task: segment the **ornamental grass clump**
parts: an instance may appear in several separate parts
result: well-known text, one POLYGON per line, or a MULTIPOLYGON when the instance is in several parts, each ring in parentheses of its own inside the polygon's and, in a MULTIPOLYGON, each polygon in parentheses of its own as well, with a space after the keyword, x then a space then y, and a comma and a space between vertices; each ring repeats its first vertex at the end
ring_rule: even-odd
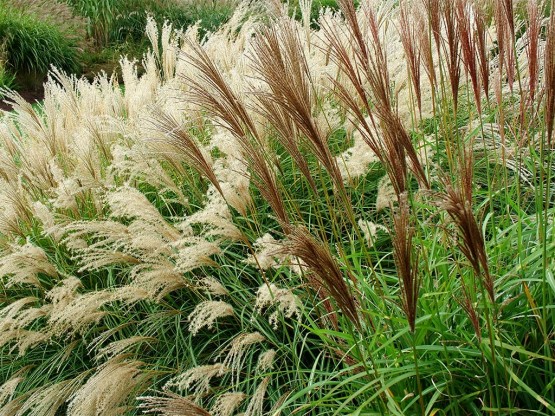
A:
POLYGON ((0 117, 0 415, 185 415, 394 414, 551 414, 555 412, 553 337, 554 202, 553 95, 554 5, 541 1, 402 0, 339 1, 340 10, 322 9, 315 22, 310 1, 300 1, 300 22, 281 4, 243 4, 224 27, 201 39, 197 25, 180 32, 149 19, 146 28, 154 49, 143 57, 144 74, 138 75, 137 62, 121 58, 121 80, 103 75, 90 82, 54 70, 45 86, 45 102, 33 107, 13 92, 14 111, 0 117))

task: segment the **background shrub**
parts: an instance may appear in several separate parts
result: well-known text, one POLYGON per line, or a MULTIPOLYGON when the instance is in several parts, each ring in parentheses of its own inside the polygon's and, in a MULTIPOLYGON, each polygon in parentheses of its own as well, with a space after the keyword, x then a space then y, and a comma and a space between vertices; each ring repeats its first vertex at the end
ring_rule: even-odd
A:
POLYGON ((167 19, 177 28, 185 28, 201 20, 201 32, 212 31, 229 19, 236 5, 236 1, 232 0, 200 2, 169 0, 67 0, 67 3, 74 7, 77 12, 89 19, 87 31, 89 35, 99 47, 105 46, 111 43, 125 41, 140 42, 144 40, 144 30, 147 16, 152 15, 160 26, 167 19))
POLYGON ((16 8, 3 1, 0 5, 0 39, 4 44, 6 60, 10 68, 16 71, 22 71, 34 73, 46 73, 51 65, 67 71, 75 71, 78 67, 79 48, 75 40, 67 36, 59 26, 39 19, 33 15, 16 8))
MULTIPOLYGON (((319 15, 322 10, 328 8, 336 11, 339 10, 338 0, 314 0, 311 5, 311 25, 316 28, 317 24, 319 15)), ((298 0, 293 1, 289 2, 289 7, 292 14, 297 20, 301 20, 301 6, 298 0)))
MULTIPOLYGON (((0 88, 14 89, 15 85, 15 75, 9 70, 7 66, 8 64, 5 49, 5 45, 0 43, 0 88)), ((2 95, 0 92, 0 98, 2 95)))

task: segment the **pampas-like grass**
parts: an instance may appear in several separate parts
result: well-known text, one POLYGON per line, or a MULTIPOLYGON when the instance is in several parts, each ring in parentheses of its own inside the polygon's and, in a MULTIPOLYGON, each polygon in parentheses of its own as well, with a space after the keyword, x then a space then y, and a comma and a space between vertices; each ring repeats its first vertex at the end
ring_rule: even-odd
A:
POLYGON ((203 225, 204 227, 201 234, 207 238, 214 237, 219 237, 220 239, 239 240, 242 238, 242 234, 238 228, 233 224, 233 220, 231 212, 223 197, 213 189, 209 188, 206 194, 207 198, 207 202, 203 209, 198 211, 186 218, 183 222, 179 224, 179 228, 186 229, 194 224, 203 225))
POLYGON ((201 46, 191 42, 189 43, 192 53, 185 55, 187 60, 199 73, 198 80, 188 77, 184 79, 190 89, 191 97, 207 109, 214 117, 218 119, 218 123, 236 137, 241 146, 243 155, 248 162, 249 167, 254 175, 252 179, 259 190, 272 208, 275 214, 283 224, 289 223, 289 221, 275 175, 261 151, 265 146, 258 127, 242 101, 227 83, 219 69, 201 46))
POLYGON ((217 280, 214 278, 209 276, 205 276, 200 279, 197 283, 199 289, 203 290, 207 293, 214 296, 225 296, 229 295, 229 291, 217 280))
POLYGON ((252 200, 249 189, 250 183, 250 172, 248 169, 248 164, 243 155, 240 143, 235 137, 226 130, 216 128, 212 137, 210 145, 214 149, 222 152, 226 155, 218 159, 214 162, 214 173, 217 179, 224 198, 229 205, 234 208, 243 215, 246 215, 248 207, 252 200))
MULTIPOLYGON (((353 145, 336 158, 339 170, 344 180, 352 181, 362 176, 368 172, 369 165, 380 160, 367 144, 358 130, 353 131, 353 145)), ((376 132, 375 134, 378 138, 380 134, 376 132)))
POLYGON ((120 340, 112 342, 106 346, 99 349, 95 357, 96 360, 99 361, 104 359, 108 359, 108 360, 124 353, 129 349, 139 344, 153 342, 151 343, 155 343, 156 339, 151 337, 139 336, 134 336, 120 340))
POLYGON ((5 236, 17 236, 26 237, 25 228, 31 224, 32 220, 32 210, 30 206, 29 196, 23 187, 20 181, 16 182, 4 182, 0 180, 0 233, 5 236))
POLYGON ((3 308, 0 312, 0 346, 10 345, 12 351, 17 349, 20 355, 24 355, 27 349, 38 344, 47 341, 50 337, 50 333, 26 329, 35 321, 49 315, 51 309, 49 305, 43 305, 39 307, 35 307, 39 299, 35 297, 25 297, 14 301, 3 308))
POLYGON ((193 336, 197 334, 199 330, 205 327, 209 329, 213 328, 215 320, 222 317, 234 315, 233 307, 228 303, 221 301, 206 301, 197 305, 188 318, 190 331, 193 336))
POLYGON ((232 383, 236 386, 239 380, 239 374, 243 364, 243 358, 249 348, 254 345, 265 341, 265 337, 258 332, 254 332, 250 333, 244 333, 237 336, 231 341, 229 350, 224 358, 223 365, 231 369, 232 373, 232 383))
POLYGON ((317 26, 310 21, 311 1, 300 1, 302 22, 289 18, 287 9, 276 0, 262 19, 250 5, 242 5, 228 24, 199 41, 197 25, 183 32, 148 21, 147 32, 153 44, 141 63, 122 58, 120 79, 103 75, 91 83, 52 70, 42 103, 32 106, 13 93, 14 111, 0 115, 0 355, 0 415, 46 414, 113 415, 144 411, 165 416, 304 413, 458 413, 505 409, 509 412, 552 412, 549 318, 552 189, 549 145, 553 135, 553 16, 543 20, 544 5, 531 0, 519 9, 509 0, 490 1, 491 9, 467 0, 362 1, 358 9, 349 0, 340 0, 341 11, 322 12, 317 26), (156 393, 166 385, 190 394, 156 393), (437 205, 421 196, 438 196, 437 205), (457 230, 451 240, 445 230, 457 230))
POLYGON ((0 262, 0 277, 8 277, 6 286, 8 287, 17 284, 31 284, 40 288, 39 274, 44 274, 55 278, 58 274, 56 269, 49 260, 44 250, 40 247, 28 242, 21 246, 11 246, 10 249, 1 253, 0 262))
POLYGON ((245 416, 262 416, 263 412, 263 408, 266 391, 270 381, 270 377, 268 376, 261 381, 253 395, 250 399, 247 408, 245 412, 245 416))
POLYGON ((255 310, 260 313, 265 309, 275 306, 275 310, 269 315, 269 322, 276 330, 278 327, 279 317, 282 313, 284 317, 289 318, 295 317, 297 320, 300 319, 300 315, 299 300, 292 291, 286 288, 279 288, 274 284, 265 285, 259 288, 256 295, 255 310))
POLYGON ((19 410, 23 405, 25 403, 26 395, 23 395, 16 398, 15 398, 4 405, 0 408, 0 416, 13 416, 17 414, 19 410))
POLYGON ((374 246, 379 231, 383 232, 388 233, 389 231, 385 226, 361 219, 357 223, 360 229, 362 230, 364 238, 369 248, 370 247, 374 246))
POLYGON ((271 234, 267 233, 260 237, 252 244, 255 251, 253 255, 247 258, 246 262, 250 264, 256 265, 263 270, 266 270, 272 267, 275 267, 288 258, 279 252, 280 244, 271 234))
POLYGON ((230 371, 229 367, 226 365, 218 362, 217 364, 200 366, 194 367, 172 379, 165 385, 165 388, 169 388, 174 387, 182 391, 187 391, 201 397, 210 390, 210 381, 215 377, 220 377, 230 371))
POLYGON ((245 400, 246 396, 244 393, 238 392, 231 392, 220 395, 218 399, 211 408, 210 411, 213 416, 231 416, 239 405, 245 400))
POLYGON ((184 155, 188 164, 209 180, 220 194, 224 195, 217 178, 213 169, 213 162, 210 156, 196 141, 189 133, 184 126, 177 121, 172 115, 160 112, 155 115, 156 119, 155 124, 155 130, 159 132, 163 133, 163 140, 174 146, 174 148, 184 155))
POLYGON ((276 351, 272 349, 270 349, 261 354, 260 355, 257 363, 256 368, 258 371, 263 372, 270 370, 272 370, 274 366, 274 362, 276 355, 276 351))
POLYGON ((115 145, 111 148, 112 160, 109 168, 110 174, 119 179, 131 183, 138 181, 149 184, 159 189, 162 196, 165 192, 164 191, 173 193, 178 201, 184 205, 188 203, 187 199, 179 187, 163 168, 160 162, 152 154, 158 151, 156 144, 146 143, 138 143, 131 147, 120 145, 115 145), (153 149, 148 149, 149 144, 153 149))
POLYGON ((0 406, 2 406, 11 400, 19 383, 25 379, 21 376, 15 376, 3 383, 0 387, 0 406))
POLYGON ((65 403, 81 386, 85 378, 85 374, 80 374, 77 378, 62 381, 40 389, 32 394, 26 399, 24 404, 20 407, 17 414, 32 414, 48 416, 55 416, 59 414, 60 410, 65 403))
POLYGON ((140 408, 144 410, 146 414, 156 414, 162 416, 211 416, 211 413, 210 413, 190 400, 186 398, 170 392, 163 392, 164 396, 144 396, 139 398, 141 401, 140 408))
POLYGON ((136 188, 125 186, 107 194, 106 201, 111 210, 111 215, 114 219, 120 217, 139 220, 144 224, 148 226, 153 226, 155 231, 161 236, 168 239, 168 241, 176 241, 180 236, 178 232, 166 222, 166 220, 145 196, 143 193, 139 192, 136 188))
POLYGON ((71 395, 67 410, 67 414, 73 416, 95 416, 124 414, 128 409, 126 402, 131 393, 138 390, 148 382, 149 374, 141 370, 143 363, 132 360, 126 360, 121 356, 112 359, 105 364, 98 368, 96 372, 91 376, 81 388, 71 395))
POLYGON ((113 293, 109 291, 95 291, 83 294, 70 294, 68 298, 60 299, 60 303, 53 301, 53 309, 49 319, 49 323, 50 329, 55 336, 62 337, 70 337, 75 334, 81 333, 91 325, 98 323, 106 314, 106 311, 100 310, 103 306, 113 301, 115 297, 113 293))

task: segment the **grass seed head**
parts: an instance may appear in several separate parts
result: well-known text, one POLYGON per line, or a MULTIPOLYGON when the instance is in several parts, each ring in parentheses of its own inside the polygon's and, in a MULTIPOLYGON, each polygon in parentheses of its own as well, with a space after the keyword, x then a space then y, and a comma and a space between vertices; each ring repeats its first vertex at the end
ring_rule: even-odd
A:
POLYGON ((220 395, 214 404, 211 408, 210 411, 213 416, 230 416, 234 413, 237 408, 245 399, 247 395, 241 392, 231 392, 220 395))
POLYGON ((199 330, 205 327, 209 329, 213 328, 215 321, 219 318, 234 315, 233 307, 228 303, 221 301, 206 301, 197 305, 188 318, 189 324, 189 330, 194 337, 199 331, 199 330))
POLYGON ((190 399, 168 391, 164 391, 162 396, 142 396, 138 398, 141 402, 139 406, 146 414, 155 414, 161 416, 212 416, 209 412, 195 403, 190 399))

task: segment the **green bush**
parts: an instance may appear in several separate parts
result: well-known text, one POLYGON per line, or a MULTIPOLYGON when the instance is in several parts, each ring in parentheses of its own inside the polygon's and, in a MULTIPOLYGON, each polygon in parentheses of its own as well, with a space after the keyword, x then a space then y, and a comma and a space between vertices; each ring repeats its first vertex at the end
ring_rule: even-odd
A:
POLYGON ((0 1, 0 40, 5 46, 5 53, 9 68, 17 72, 22 71, 34 73, 46 73, 52 65, 67 71, 75 71, 78 67, 79 50, 74 39, 69 38, 54 24, 39 20, 37 16, 29 14, 10 6, 8 3, 0 1))
POLYGON ((14 89, 16 88, 15 75, 3 66, 0 66, 0 99, 3 98, 4 94, 2 92, 3 89, 14 89))
MULTIPOLYGON (((0 66, 0 88, 2 89, 6 88, 7 89, 14 89, 15 85, 15 75, 6 68, 4 66, 0 66)), ((0 97, 2 97, 2 93, 0 91, 0 97)))
POLYGON ((126 41, 141 42, 144 38, 144 29, 148 15, 152 15, 159 25, 165 20, 171 21, 176 28, 186 28, 201 20, 201 35, 215 29, 229 19, 235 7, 235 1, 200 2, 196 4, 188 4, 174 0, 67 0, 67 3, 74 7, 77 12, 89 19, 88 35, 96 41, 98 47, 105 46, 110 43, 126 41))
MULTIPOLYGON (((5 48, 3 44, 0 44, 0 89, 13 89, 15 86, 15 75, 7 67, 5 48)), ((0 98, 2 97, 2 93, 0 91, 0 98)))
MULTIPOLYGON (((339 6, 337 0, 313 0, 311 7, 311 23, 315 28, 320 12, 324 9, 329 8, 333 10, 339 10, 339 6)), ((293 1, 289 2, 289 7, 291 12, 295 19, 299 20, 302 18, 301 13, 301 8, 298 0, 293 1)))
POLYGON ((128 3, 122 9, 130 11, 125 14, 116 15, 115 23, 116 29, 112 35, 115 40, 123 40, 131 38, 135 40, 143 38, 147 15, 151 14, 160 26, 164 20, 168 20, 177 28, 186 28, 200 21, 200 30, 202 36, 208 31, 215 30, 229 19, 234 9, 234 4, 231 2, 203 2, 197 5, 193 4, 185 6, 175 1, 168 0, 155 2, 151 0, 143 0, 138 2, 126 0, 119 0, 123 3, 128 3), (143 3, 139 8, 136 3, 143 3))

